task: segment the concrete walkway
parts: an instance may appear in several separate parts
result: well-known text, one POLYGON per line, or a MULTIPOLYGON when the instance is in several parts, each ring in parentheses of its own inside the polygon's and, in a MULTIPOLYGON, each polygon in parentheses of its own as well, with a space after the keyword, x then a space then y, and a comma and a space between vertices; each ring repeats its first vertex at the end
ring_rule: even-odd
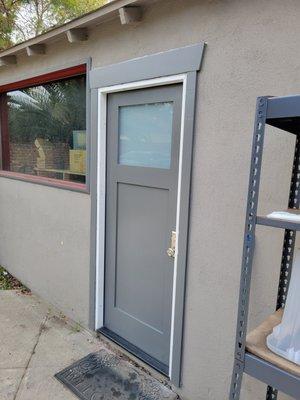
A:
POLYGON ((72 324, 34 295, 28 295, 20 294, 15 291, 0 291, 0 400, 73 400, 77 398, 52 376, 57 372, 89 353, 101 349, 101 343, 87 332, 72 324))

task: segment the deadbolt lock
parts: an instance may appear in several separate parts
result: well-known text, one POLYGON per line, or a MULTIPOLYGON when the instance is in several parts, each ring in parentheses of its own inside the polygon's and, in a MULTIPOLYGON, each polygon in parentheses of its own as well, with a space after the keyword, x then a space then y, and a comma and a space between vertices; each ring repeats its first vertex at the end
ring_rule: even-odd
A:
POLYGON ((171 248, 170 246, 167 250, 167 255, 172 258, 175 258, 176 248, 176 241, 177 235, 175 231, 172 231, 171 234, 171 248))

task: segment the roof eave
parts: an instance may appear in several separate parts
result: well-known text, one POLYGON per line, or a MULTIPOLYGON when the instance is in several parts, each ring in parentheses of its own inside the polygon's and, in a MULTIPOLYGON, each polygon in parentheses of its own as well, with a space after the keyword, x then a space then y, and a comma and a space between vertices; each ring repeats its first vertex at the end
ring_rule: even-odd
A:
POLYGON ((0 52, 0 67, 2 59, 3 61, 2 65, 5 65, 5 60, 8 60, 10 64, 14 55, 15 57, 21 53, 31 53, 26 49, 33 48, 37 45, 45 45, 54 40, 59 39, 68 35, 69 41, 71 41, 69 32, 76 32, 80 32, 79 29, 82 28, 87 30, 92 27, 116 18, 120 18, 120 10, 132 6, 143 6, 144 4, 151 3, 158 0, 112 0, 97 10, 84 15, 62 25, 54 28, 44 33, 7 49, 0 52))

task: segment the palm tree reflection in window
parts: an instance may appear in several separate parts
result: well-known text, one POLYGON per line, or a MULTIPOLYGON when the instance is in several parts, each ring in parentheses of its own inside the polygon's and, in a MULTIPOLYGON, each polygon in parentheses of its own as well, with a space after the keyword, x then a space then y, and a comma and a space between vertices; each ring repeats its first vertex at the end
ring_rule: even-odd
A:
MULTIPOLYGON (((41 166, 49 170, 48 175, 54 170, 66 171, 70 169, 70 151, 73 147, 73 139, 76 132, 86 133, 86 87, 85 76, 73 78, 14 91, 7 93, 8 105, 8 116, 10 151, 10 169, 17 172, 36 174, 41 166), (44 153, 44 163, 41 162, 44 153)), ((68 175, 67 179, 84 181, 84 175, 68 175)), ((54 172, 50 177, 61 178, 58 172, 54 172)))

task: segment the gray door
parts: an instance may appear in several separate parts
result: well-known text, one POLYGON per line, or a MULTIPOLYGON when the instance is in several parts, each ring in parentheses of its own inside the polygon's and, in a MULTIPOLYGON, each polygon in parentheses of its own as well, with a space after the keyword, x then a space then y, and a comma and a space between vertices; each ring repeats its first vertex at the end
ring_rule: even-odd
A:
POLYGON ((176 230, 176 217, 181 111, 182 85, 170 85, 156 88, 142 89, 112 94, 108 96, 107 135, 107 186, 105 293, 105 330, 117 341, 151 364, 164 372, 168 372, 170 341, 174 260, 171 253, 167 254, 167 250, 170 246, 172 231, 176 230))

